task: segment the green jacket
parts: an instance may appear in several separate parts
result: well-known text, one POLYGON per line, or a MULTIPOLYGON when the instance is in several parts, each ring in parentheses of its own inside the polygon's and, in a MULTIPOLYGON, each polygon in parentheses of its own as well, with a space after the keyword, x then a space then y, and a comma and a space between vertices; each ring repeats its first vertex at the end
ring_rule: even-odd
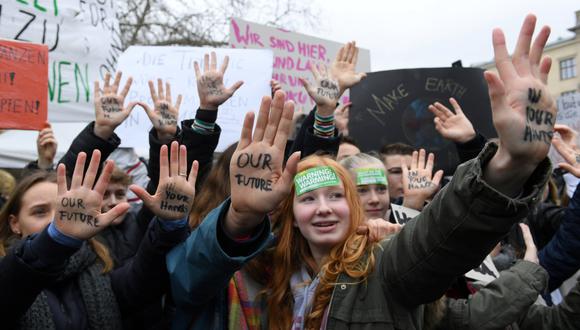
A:
MULTIPOLYGON (((479 157, 459 166, 453 179, 416 218, 408 222, 401 232, 375 249, 375 270, 364 283, 343 274, 339 276, 329 307, 327 329, 425 329, 425 305, 440 298, 455 278, 478 266, 499 240, 508 233, 512 225, 525 216, 530 208, 539 198, 550 172, 550 165, 547 159, 539 165, 536 171, 529 179, 518 199, 511 199, 491 188, 482 180, 482 169, 495 153, 497 146, 489 143, 479 157)), ((220 227, 228 207, 228 202, 208 215, 199 228, 193 231, 189 239, 176 248, 168 255, 167 260, 177 312, 173 327, 177 329, 226 329, 228 319, 226 286, 232 275, 248 261, 266 248, 270 239, 268 222, 264 227, 268 232, 261 232, 244 255, 229 256, 220 245, 220 227)))
POLYGON ((381 244, 382 249, 375 250, 376 264, 375 271, 365 284, 342 274, 339 278, 331 299, 328 329, 423 329, 427 326, 424 321, 426 316, 424 305, 440 298, 455 278, 478 266, 501 238, 508 233, 513 224, 526 215, 532 204, 536 203, 550 172, 550 165, 548 159, 541 163, 526 184, 518 199, 512 199, 498 192, 485 183, 482 178, 482 169, 495 153, 497 146, 489 143, 479 157, 459 166, 452 180, 417 217, 406 224, 399 234, 381 244))

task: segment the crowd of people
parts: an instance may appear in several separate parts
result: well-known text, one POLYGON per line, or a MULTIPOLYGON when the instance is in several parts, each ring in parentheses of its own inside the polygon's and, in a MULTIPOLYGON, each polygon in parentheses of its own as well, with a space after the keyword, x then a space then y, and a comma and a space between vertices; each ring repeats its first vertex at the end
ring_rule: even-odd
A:
POLYGON ((219 109, 244 83, 223 86, 229 57, 219 59, 213 52, 194 65, 200 104, 194 118, 178 122, 182 96, 173 97, 170 81, 149 82, 152 104, 141 102, 125 103, 133 79, 121 86, 121 72, 94 85, 95 118, 75 139, 64 156, 54 165, 57 142, 49 123, 37 136, 38 160, 29 164, 20 180, 0 174, 3 202, 0 215, 0 329, 543 329, 580 329, 580 287, 574 276, 580 267, 580 152, 573 129, 555 123, 557 108, 546 83, 552 60, 541 56, 551 30, 544 26, 532 42, 537 18, 526 16, 513 55, 509 56, 502 30, 495 29, 492 36, 497 72, 486 72, 493 122, 499 138, 488 140, 476 131, 456 99, 449 100, 453 110, 438 102, 428 107, 434 116, 434 127, 445 139, 455 142, 461 163, 446 183, 433 153, 395 140, 374 152, 363 153, 348 132, 349 104, 337 105, 344 91, 358 84, 366 75, 355 70, 358 54, 355 42, 345 43, 331 64, 312 67, 312 79, 301 81, 317 106, 296 125, 295 107, 275 80, 271 83, 272 95, 263 96, 258 113, 247 112, 239 140, 213 159, 222 130, 216 120, 219 109), (131 185, 131 177, 108 158, 121 145, 115 130, 137 106, 145 110, 153 126, 149 134, 148 183, 131 185), (480 265, 489 254, 501 273, 494 281, 481 284, 466 278, 464 274, 480 265), (419 215, 404 224, 398 224, 391 211, 391 203, 419 211, 419 215), (565 160, 554 172, 547 155, 552 144, 565 160), (140 201, 128 203, 128 190, 136 195, 140 201))

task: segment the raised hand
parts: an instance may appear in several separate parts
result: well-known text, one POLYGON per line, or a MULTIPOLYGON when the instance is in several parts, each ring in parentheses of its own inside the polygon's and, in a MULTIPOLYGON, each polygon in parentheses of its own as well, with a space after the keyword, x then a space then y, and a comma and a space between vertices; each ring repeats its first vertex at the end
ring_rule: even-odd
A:
POLYGON ((168 152, 166 144, 162 146, 160 152, 160 171, 159 184, 156 192, 153 196, 147 193, 145 189, 137 185, 131 185, 130 188, 159 219, 163 221, 180 220, 187 216, 193 204, 193 200, 195 196, 195 186, 198 169, 198 162, 194 161, 188 177, 187 172, 187 150, 185 145, 179 146, 178 142, 174 141, 171 145, 170 159, 168 164, 168 152))
POLYGON ((454 142, 461 143, 465 143, 476 137, 476 133, 472 124, 463 112, 459 104, 454 98, 450 98, 449 100, 455 111, 454 113, 441 103, 437 102, 432 105, 429 105, 429 109, 435 116, 434 121, 436 130, 445 138, 454 142))
POLYGON ((351 102, 347 102, 337 107, 334 112, 335 125, 339 132, 344 136, 348 136, 349 134, 348 126, 349 120, 349 113, 350 107, 352 104, 351 102))
POLYGON ((542 28, 530 50, 530 45, 536 22, 536 16, 528 15, 524 22, 519 36, 514 54, 511 58, 508 53, 503 32, 499 29, 493 30, 493 41, 495 60, 499 75, 488 71, 484 73, 488 84, 492 108, 493 122, 499 136, 499 153, 506 162, 516 162, 525 166, 526 172, 530 172, 545 158, 548 153, 553 133, 557 110, 556 105, 547 86, 547 78, 551 64, 551 58, 540 59, 551 30, 547 27, 542 28))
POLYGON ((431 152, 425 161, 426 152, 423 148, 418 152, 414 150, 412 157, 411 164, 407 164, 404 158, 402 158, 403 163, 402 169, 403 173, 402 177, 404 197, 403 202, 403 206, 418 210, 422 209, 425 201, 436 193, 443 175, 443 171, 439 170, 432 176, 435 155, 431 152))
POLYGON ((58 144, 53 132, 51 125, 47 122, 44 127, 39 133, 37 140, 38 166, 41 169, 49 169, 52 167, 57 150, 58 144))
POLYGON ((345 90, 355 85, 366 77, 366 73, 359 73, 355 72, 359 51, 354 40, 344 45, 339 51, 331 67, 331 75, 338 81, 340 90, 339 91, 341 96, 345 90))
POLYGON ((99 150, 94 150, 86 173, 84 173, 86 155, 83 151, 78 155, 71 181, 70 189, 67 188, 66 169, 64 164, 60 164, 57 169, 58 196, 55 217, 55 225, 61 233, 74 238, 84 240, 91 238, 111 224, 113 220, 124 215, 130 207, 128 203, 121 203, 105 213, 100 213, 103 196, 108 184, 114 166, 112 161, 107 161, 95 185, 95 183, 101 155, 99 150))
POLYGON ((376 219, 370 219, 365 222, 365 225, 362 225, 357 228, 357 234, 362 235, 368 235, 370 242, 379 242, 389 236, 397 233, 401 230, 403 226, 399 224, 394 224, 387 221, 383 219, 378 218, 376 219))
POLYGON ((132 77, 127 80, 121 93, 118 93, 122 73, 118 72, 112 85, 110 83, 111 76, 109 72, 105 76, 103 89, 101 90, 99 82, 95 80, 94 89, 95 115, 96 114, 94 133, 98 136, 106 140, 112 135, 114 131, 130 114, 137 102, 129 103, 125 108, 124 102, 132 83, 132 77))
POLYGON ((282 166, 285 147, 291 126, 294 109, 294 102, 285 102, 285 93, 281 91, 276 91, 273 101, 269 96, 263 98, 259 112, 256 126, 253 131, 254 113, 250 112, 246 114, 239 143, 232 157, 230 167, 231 204, 225 224, 225 228, 228 233, 234 236, 249 234, 263 219, 264 215, 275 209, 278 205, 289 193, 300 155, 299 153, 295 153, 288 159, 285 170, 282 166))
POLYGON ((556 125, 555 129, 561 136, 554 136, 552 143, 559 154, 563 157, 566 162, 557 164, 559 167, 567 171, 580 179, 580 151, 576 144, 577 131, 576 132, 567 126, 563 125, 556 125))
POLYGON ((162 79, 158 79, 158 89, 156 92, 153 81, 149 81, 150 94, 154 104, 154 108, 153 110, 145 103, 141 102, 137 103, 144 109, 157 132, 158 137, 161 139, 170 139, 176 134, 179 115, 179 110, 182 100, 182 94, 178 95, 177 99, 175 104, 172 104, 171 86, 170 86, 169 82, 166 82, 164 91, 162 79))
POLYGON ((275 92, 279 90, 282 91, 282 87, 280 83, 276 80, 275 79, 271 79, 270 81, 270 85, 272 97, 274 97, 275 92))
POLYGON ((205 54, 204 58, 203 73, 201 72, 199 64, 196 60, 194 63, 194 67, 197 80, 197 85, 200 102, 200 108, 206 110, 217 110, 217 108, 231 97, 242 85, 244 81, 238 81, 228 88, 224 87, 223 79, 229 63, 229 57, 226 55, 218 72, 217 67, 216 52, 211 52, 211 60, 210 55, 205 54))
POLYGON ((325 65, 317 65, 310 68, 315 82, 312 84, 307 80, 301 77, 298 78, 304 86, 307 92, 313 99, 318 107, 318 111, 326 113, 332 114, 341 95, 341 94, 338 82, 334 77, 329 74, 325 65))
POLYGON ((520 223, 519 225, 521 229, 526 248, 526 251, 524 256, 524 260, 539 264, 539 259, 537 253, 537 248, 534 242, 533 237, 528 226, 526 224, 520 223))

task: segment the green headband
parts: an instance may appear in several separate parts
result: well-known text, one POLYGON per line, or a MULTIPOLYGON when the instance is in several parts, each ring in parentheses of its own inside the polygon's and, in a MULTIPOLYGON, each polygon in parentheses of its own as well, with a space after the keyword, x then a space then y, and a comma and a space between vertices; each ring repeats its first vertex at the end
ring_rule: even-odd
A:
POLYGON ((359 168, 355 169, 356 175, 356 182, 357 186, 362 185, 378 184, 383 185, 388 185, 387 181, 387 177, 384 169, 376 168, 359 168))
POLYGON ((295 186, 296 196, 299 196, 307 192, 315 190, 322 187, 335 186, 339 185, 340 181, 335 171, 331 167, 327 166, 320 166, 303 171, 297 174, 294 178, 294 182, 295 186))

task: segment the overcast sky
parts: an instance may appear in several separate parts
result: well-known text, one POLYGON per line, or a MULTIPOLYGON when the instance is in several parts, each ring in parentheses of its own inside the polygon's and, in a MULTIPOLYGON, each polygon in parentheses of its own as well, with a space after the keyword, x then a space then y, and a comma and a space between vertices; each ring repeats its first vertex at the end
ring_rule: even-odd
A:
POLYGON ((526 14, 533 13, 538 17, 537 32, 540 25, 549 25, 552 29, 549 42, 574 36, 567 29, 575 25, 575 11, 580 9, 580 1, 574 0, 489 0, 481 1, 459 0, 405 0, 401 1, 391 0, 334 0, 330 1, 314 0, 320 12, 320 25, 314 29, 305 29, 300 32, 331 40, 342 42, 355 39, 360 46, 370 50, 372 71, 376 71, 403 68, 448 66, 460 58, 465 66, 492 60, 493 54, 491 40, 491 32, 494 27, 501 27, 506 35, 510 53, 515 44, 521 24, 526 14))

